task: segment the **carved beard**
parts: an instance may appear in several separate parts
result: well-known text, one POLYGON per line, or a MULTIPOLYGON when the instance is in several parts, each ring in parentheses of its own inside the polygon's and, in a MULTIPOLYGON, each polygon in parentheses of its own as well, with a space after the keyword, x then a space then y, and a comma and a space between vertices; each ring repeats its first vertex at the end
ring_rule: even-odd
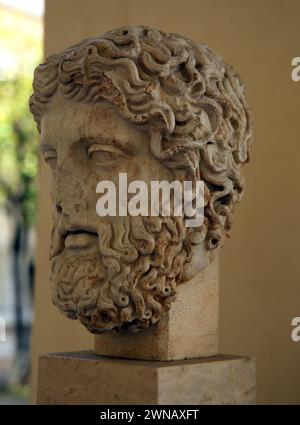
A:
POLYGON ((63 314, 72 319, 78 319, 93 333, 101 333, 115 328, 119 330, 127 329, 133 333, 157 322, 169 308, 176 295, 176 284, 181 282, 181 277, 183 265, 188 259, 188 250, 186 244, 186 229, 182 217, 121 217, 111 223, 103 219, 97 228, 99 248, 90 253, 70 255, 63 248, 59 250, 57 244, 63 245, 65 240, 55 241, 54 235, 58 234, 57 229, 53 230, 52 248, 53 252, 60 252, 51 258, 51 274, 50 278, 53 302, 63 314))

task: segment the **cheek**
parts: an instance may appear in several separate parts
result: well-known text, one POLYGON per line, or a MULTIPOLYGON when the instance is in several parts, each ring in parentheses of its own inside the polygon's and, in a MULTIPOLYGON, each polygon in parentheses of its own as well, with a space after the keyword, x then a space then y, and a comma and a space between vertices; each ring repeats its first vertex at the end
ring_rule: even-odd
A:
POLYGON ((128 175, 128 181, 136 180, 140 180, 146 182, 150 182, 156 180, 160 181, 164 180, 173 181, 173 173, 163 164, 158 160, 149 154, 150 155, 144 155, 133 161, 132 165, 126 170, 128 175))
POLYGON ((115 184, 117 195, 119 192, 119 173, 127 173, 127 185, 131 182, 137 180, 142 181, 149 184, 153 181, 159 181, 166 180, 170 181, 174 180, 174 175, 168 168, 150 154, 146 154, 132 159, 129 163, 123 162, 115 165, 110 169, 103 167, 96 168, 91 169, 86 173, 84 181, 82 182, 84 194, 85 197, 89 206, 89 210, 93 210, 96 215, 96 204, 99 198, 99 194, 96 191, 96 187, 99 182, 107 180, 115 184))
POLYGON ((99 166, 99 168, 91 167, 87 174, 83 184, 84 193, 85 198, 89 207, 89 211, 93 212, 96 216, 96 205, 100 195, 96 192, 96 188, 99 182, 106 181, 106 180, 114 183, 117 189, 119 185, 119 172, 123 172, 118 170, 114 167, 113 169, 109 170, 99 166))

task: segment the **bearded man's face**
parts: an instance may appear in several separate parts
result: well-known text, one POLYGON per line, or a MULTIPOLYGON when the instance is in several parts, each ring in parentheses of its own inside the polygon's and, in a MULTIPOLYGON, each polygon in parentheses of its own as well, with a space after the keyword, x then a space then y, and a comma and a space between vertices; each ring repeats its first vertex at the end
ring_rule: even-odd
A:
POLYGON ((92 332, 98 333, 116 328, 136 331, 158 321, 163 313, 168 310, 175 297, 176 284, 183 280, 183 266, 188 256, 185 246, 186 230, 183 217, 109 217, 98 217, 95 206, 100 196, 96 193, 96 185, 102 181, 112 181, 118 189, 119 173, 127 173, 128 184, 134 180, 141 180, 149 184, 153 180, 173 180, 173 173, 150 153, 149 132, 139 128, 122 118, 111 103, 88 104, 69 101, 56 94, 46 107, 41 123, 41 145, 42 153, 51 170, 51 190, 54 214, 51 249, 51 281, 52 299, 59 309, 70 318, 78 319, 92 332))

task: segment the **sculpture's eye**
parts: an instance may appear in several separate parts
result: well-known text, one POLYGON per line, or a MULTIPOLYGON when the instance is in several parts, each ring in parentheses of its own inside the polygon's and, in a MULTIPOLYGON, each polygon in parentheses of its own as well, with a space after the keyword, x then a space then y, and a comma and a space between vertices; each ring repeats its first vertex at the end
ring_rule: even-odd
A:
POLYGON ((125 153, 116 147, 111 145, 107 145, 101 144, 96 143, 89 146, 88 151, 88 157, 97 163, 103 165, 107 165, 112 163, 123 157, 123 158, 126 157, 125 153))
POLYGON ((50 149, 43 152, 43 156, 45 161, 51 168, 51 169, 55 169, 56 168, 57 160, 57 154, 55 149, 50 149))

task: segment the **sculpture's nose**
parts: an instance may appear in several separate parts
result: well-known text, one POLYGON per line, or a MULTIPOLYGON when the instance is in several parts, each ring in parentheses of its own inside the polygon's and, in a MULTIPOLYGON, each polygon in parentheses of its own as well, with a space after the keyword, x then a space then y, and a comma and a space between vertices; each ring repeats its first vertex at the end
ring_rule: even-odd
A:
POLYGON ((54 184, 53 191, 55 206, 56 210, 58 214, 62 214, 66 216, 70 216, 81 214, 86 210, 86 201, 84 196, 84 192, 80 178, 74 175, 74 167, 72 171, 72 168, 64 167, 56 173, 56 178, 54 184))
POLYGON ((55 207, 58 214, 62 214, 66 216, 71 216, 75 214, 79 214, 84 212, 86 208, 85 207, 85 202, 82 198, 82 200, 72 200, 64 199, 63 201, 59 200, 55 203, 55 207))
POLYGON ((69 194, 64 194, 65 196, 64 197, 62 193, 60 196, 56 196, 55 199, 55 207, 58 214, 62 214, 66 216, 71 216, 75 214, 76 215, 83 213, 86 209, 86 204, 85 199, 81 197, 77 194, 76 196, 72 196, 69 194))

